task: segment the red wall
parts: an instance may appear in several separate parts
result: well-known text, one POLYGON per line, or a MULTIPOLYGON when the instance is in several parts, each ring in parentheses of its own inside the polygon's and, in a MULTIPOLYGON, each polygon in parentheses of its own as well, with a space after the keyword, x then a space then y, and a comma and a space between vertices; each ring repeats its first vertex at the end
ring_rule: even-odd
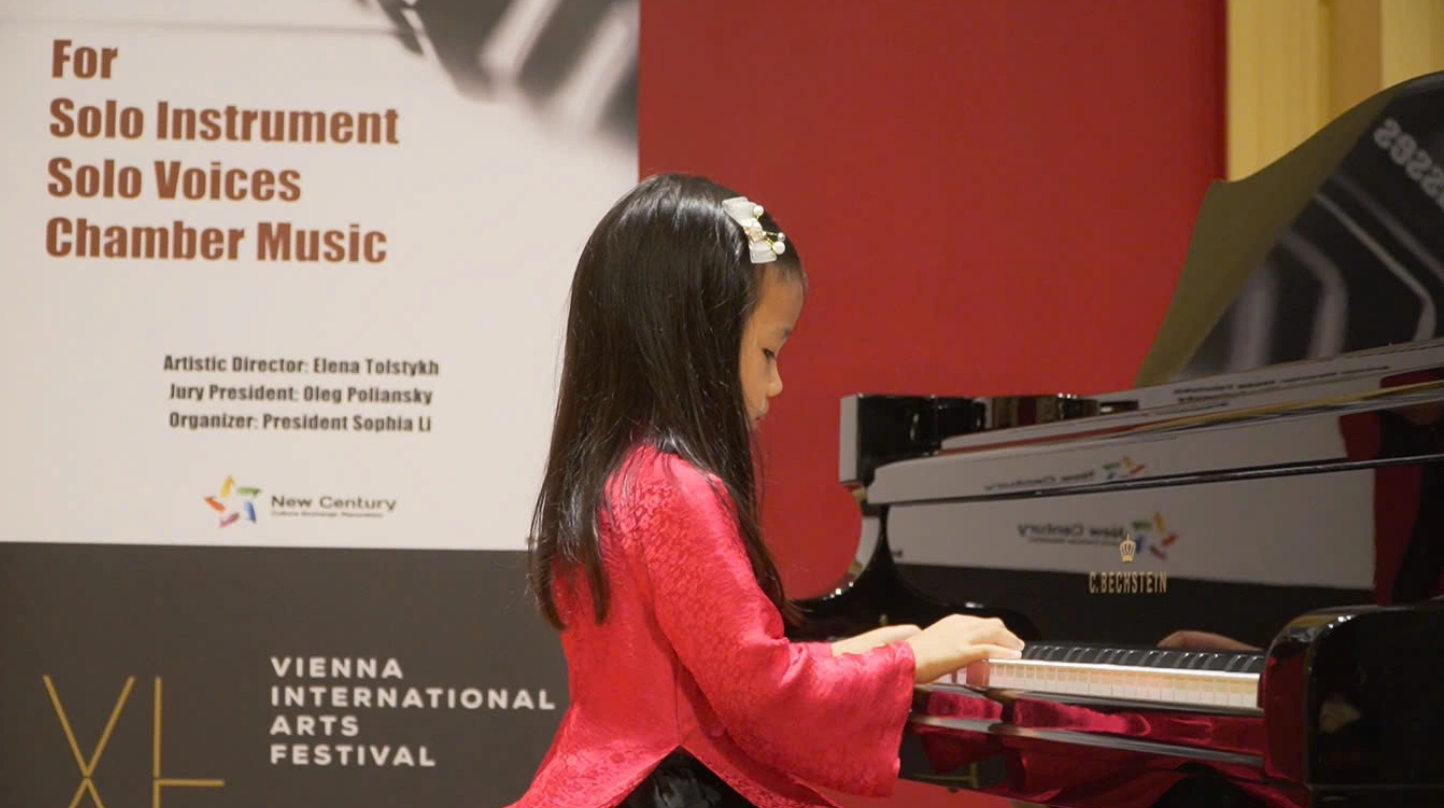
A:
MULTIPOLYGON (((786 393, 774 403, 763 437, 767 450, 765 528, 795 597, 818 593, 835 580, 852 556, 858 528, 855 506, 837 481, 838 399, 854 391, 973 395, 1064 391, 1083 393, 1128 387, 1157 330, 1180 270, 1200 199, 1224 163, 1224 12, 1222 0, 1111 0, 1107 3, 819 0, 705 2, 650 0, 642 4, 640 127, 642 174, 676 169, 708 175, 754 198, 775 214, 806 260, 813 287, 797 333, 781 357, 786 393)), ((911 804, 963 805, 942 790, 904 785, 911 804)))

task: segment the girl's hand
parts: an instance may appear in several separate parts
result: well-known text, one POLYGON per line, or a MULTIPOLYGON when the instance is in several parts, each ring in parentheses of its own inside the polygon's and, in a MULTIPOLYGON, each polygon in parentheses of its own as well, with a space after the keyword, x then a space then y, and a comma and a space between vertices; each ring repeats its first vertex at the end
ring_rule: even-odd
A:
POLYGON ((1024 643, 997 618, 981 618, 954 614, 940 620, 905 641, 912 646, 915 659, 915 682, 928 683, 980 661, 991 658, 1020 659, 1024 643))
POLYGON ((894 625, 881 627, 856 636, 835 642, 831 644, 833 656, 840 656, 846 654, 861 654, 897 642, 904 641, 920 633, 921 629, 915 625, 894 625))

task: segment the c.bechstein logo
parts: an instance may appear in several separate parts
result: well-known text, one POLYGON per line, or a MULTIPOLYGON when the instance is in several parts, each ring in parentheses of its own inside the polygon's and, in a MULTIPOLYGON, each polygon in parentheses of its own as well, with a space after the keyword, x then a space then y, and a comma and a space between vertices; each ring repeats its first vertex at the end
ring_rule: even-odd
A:
MULTIPOLYGON (((1122 565, 1133 565, 1140 554, 1146 551, 1164 563, 1168 557, 1167 550, 1179 540, 1178 534, 1169 530, 1161 514, 1155 513, 1151 519, 1135 519, 1122 532, 1116 548, 1122 565)), ((1088 573, 1089 592, 1093 594, 1167 594, 1167 571, 1130 571, 1104 571, 1088 573)))

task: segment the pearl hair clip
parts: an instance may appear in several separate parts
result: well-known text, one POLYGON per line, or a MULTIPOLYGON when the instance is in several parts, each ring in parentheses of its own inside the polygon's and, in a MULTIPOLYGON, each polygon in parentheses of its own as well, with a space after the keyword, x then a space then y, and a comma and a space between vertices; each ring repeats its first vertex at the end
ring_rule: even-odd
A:
POLYGON ((755 264, 775 261, 777 257, 786 251, 785 236, 781 232, 771 233, 763 229, 760 219, 764 212, 764 208, 744 197, 735 197, 723 201, 722 205, 727 214, 740 225, 748 238, 751 261, 755 264))

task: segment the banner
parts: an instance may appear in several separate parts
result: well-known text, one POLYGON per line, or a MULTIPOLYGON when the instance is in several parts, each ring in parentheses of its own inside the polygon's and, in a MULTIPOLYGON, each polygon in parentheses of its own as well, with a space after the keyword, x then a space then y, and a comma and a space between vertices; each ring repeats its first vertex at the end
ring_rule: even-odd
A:
POLYGON ((499 806, 524 790, 565 707, 565 673, 556 636, 530 609, 521 554, 549 437, 568 285, 579 252, 596 221, 636 179, 636 2, 345 0, 162 3, 158 0, 20 0, 2 11, 6 153, 0 160, 5 410, 0 429, 0 657, 0 804, 33 805, 402 805, 449 800, 499 806))

